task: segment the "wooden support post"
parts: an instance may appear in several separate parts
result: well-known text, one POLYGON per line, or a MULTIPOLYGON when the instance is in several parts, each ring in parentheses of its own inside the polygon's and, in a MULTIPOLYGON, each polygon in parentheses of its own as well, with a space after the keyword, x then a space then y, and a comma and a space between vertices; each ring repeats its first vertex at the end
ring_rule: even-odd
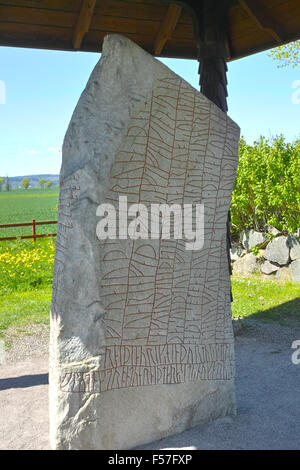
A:
POLYGON ((90 25, 96 2, 96 0, 83 0, 80 12, 77 21, 74 32, 73 39, 73 45, 74 49, 80 49, 81 44, 84 37, 87 32, 88 32, 90 25))
POLYGON ((228 13, 230 2, 229 0, 202 0, 202 15, 199 19, 201 32, 201 40, 199 46, 199 67, 201 92, 212 101, 221 109, 226 113, 228 109, 227 104, 227 66, 226 62, 227 56, 228 13))
MULTIPOLYGON (((195 35, 198 44, 199 50, 198 58, 199 62, 200 86, 200 91, 224 112, 228 112, 227 101, 227 66, 226 61, 230 47, 228 43, 228 15, 231 4, 231 0, 175 0, 177 4, 181 5, 187 9, 193 18, 195 35)), ((229 271, 232 275, 230 253, 231 244, 230 235, 230 211, 227 220, 227 252, 229 271)), ((231 292, 231 301, 232 299, 232 290, 231 292)))
MULTIPOLYGON (((200 88, 202 93, 219 107, 223 112, 227 113, 228 109, 227 102, 227 65, 226 60, 228 52, 228 16, 230 4, 230 0, 203 0, 202 5, 202 18, 199 19, 202 30, 202 40, 199 46, 199 58, 200 88)), ((226 227, 227 231, 227 249, 228 267, 230 275, 232 275, 230 250, 231 248, 230 223, 230 210, 228 214, 226 227)), ((230 291, 231 301, 233 300, 232 289, 230 291)))
POLYGON ((35 219, 32 219, 32 229, 33 241, 36 242, 36 223, 35 219))
POLYGON ((171 36, 178 22, 180 15, 182 11, 182 7, 175 4, 171 4, 168 8, 167 13, 162 23, 155 40, 154 47, 154 55, 159 55, 163 49, 163 48, 167 41, 171 36))
POLYGON ((198 54, 201 92, 225 112, 227 112, 227 105, 226 101, 227 95, 227 77, 226 79, 227 68, 226 61, 230 51, 230 42, 228 39, 228 15, 232 0, 166 0, 174 6, 183 7, 191 14, 194 25, 195 38, 197 42, 199 51, 198 54))

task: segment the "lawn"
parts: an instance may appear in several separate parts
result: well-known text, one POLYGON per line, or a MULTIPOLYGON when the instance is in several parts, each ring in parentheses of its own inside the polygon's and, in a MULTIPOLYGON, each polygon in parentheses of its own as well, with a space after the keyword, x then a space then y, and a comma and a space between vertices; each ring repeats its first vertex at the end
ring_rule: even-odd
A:
POLYGON ((274 279, 261 279, 257 275, 250 278, 244 278, 232 277, 232 287, 234 300, 232 304, 232 315, 234 319, 252 318, 266 322, 276 321, 283 326, 300 326, 300 284, 289 281, 278 281, 274 279))
POLYGON ((7 293, 6 295, 0 295, 0 336, 5 336, 5 330, 10 326, 20 326, 40 323, 49 324, 49 318, 51 298, 51 286, 47 287, 47 288, 31 291, 7 293))
MULTIPOLYGON (((7 224, 22 223, 31 222, 33 218, 37 221, 44 221, 57 220, 58 215, 57 210, 59 191, 58 187, 47 189, 32 188, 25 190, 23 189, 7 191, 0 191, 0 225, 7 224)), ((4 237, 24 235, 31 235, 31 227, 19 227, 13 228, 0 229, 0 237, 4 237)), ((55 225, 37 226, 37 233, 55 233, 57 226, 55 225)))

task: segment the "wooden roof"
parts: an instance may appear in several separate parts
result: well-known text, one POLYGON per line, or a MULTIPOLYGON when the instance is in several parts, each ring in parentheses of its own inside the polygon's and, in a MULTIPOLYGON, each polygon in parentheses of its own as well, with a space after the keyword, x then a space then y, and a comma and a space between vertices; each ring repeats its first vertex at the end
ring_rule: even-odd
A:
MULTIPOLYGON (((104 36, 109 33, 119 33, 131 39, 150 53, 157 56, 196 59, 197 49, 192 18, 186 10, 177 4, 168 5, 165 0, 0 0, 0 45, 35 48, 100 52, 104 36)), ((229 18, 230 30, 227 47, 228 61, 239 58, 300 38, 300 0, 234 0, 230 9, 229 18)))

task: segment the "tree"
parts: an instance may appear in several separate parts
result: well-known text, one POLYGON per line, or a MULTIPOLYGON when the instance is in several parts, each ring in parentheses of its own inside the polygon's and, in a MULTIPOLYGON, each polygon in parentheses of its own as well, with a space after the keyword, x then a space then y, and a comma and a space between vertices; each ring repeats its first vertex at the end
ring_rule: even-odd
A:
POLYGON ((293 42, 283 45, 271 50, 269 54, 270 58, 271 57, 278 62, 278 67, 283 67, 291 65, 295 68, 300 62, 300 40, 293 42))
POLYGON ((53 183, 51 182, 53 181, 48 181, 46 184, 47 188, 50 189, 53 183))
POLYGON ((45 180, 44 179, 40 179, 38 183, 41 187, 42 188, 44 188, 45 182, 45 180))
POLYGON ((26 189, 29 187, 30 181, 28 177, 24 177, 21 182, 21 184, 25 190, 26 189))
POLYGON ((8 175, 6 178, 6 183, 5 188, 6 186, 6 191, 10 191, 10 185, 8 175))
POLYGON ((2 190, 2 186, 4 182, 4 178, 2 177, 0 177, 0 192, 2 190))

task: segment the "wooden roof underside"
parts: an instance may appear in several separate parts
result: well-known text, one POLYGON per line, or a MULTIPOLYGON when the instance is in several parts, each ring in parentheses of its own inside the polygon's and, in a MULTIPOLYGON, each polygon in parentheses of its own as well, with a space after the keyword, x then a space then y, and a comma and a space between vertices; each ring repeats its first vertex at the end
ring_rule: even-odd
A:
MULTIPOLYGON (((188 11, 177 4, 168 4, 163 0, 0 0, 0 45, 61 50, 78 50, 94 52, 100 52, 104 36, 109 33, 119 33, 131 39, 150 53, 156 56, 197 59, 197 44, 194 33, 193 21, 188 11)), ((300 0, 234 0, 229 15, 230 30, 227 43, 228 60, 233 60, 295 40, 300 38, 300 0)))

